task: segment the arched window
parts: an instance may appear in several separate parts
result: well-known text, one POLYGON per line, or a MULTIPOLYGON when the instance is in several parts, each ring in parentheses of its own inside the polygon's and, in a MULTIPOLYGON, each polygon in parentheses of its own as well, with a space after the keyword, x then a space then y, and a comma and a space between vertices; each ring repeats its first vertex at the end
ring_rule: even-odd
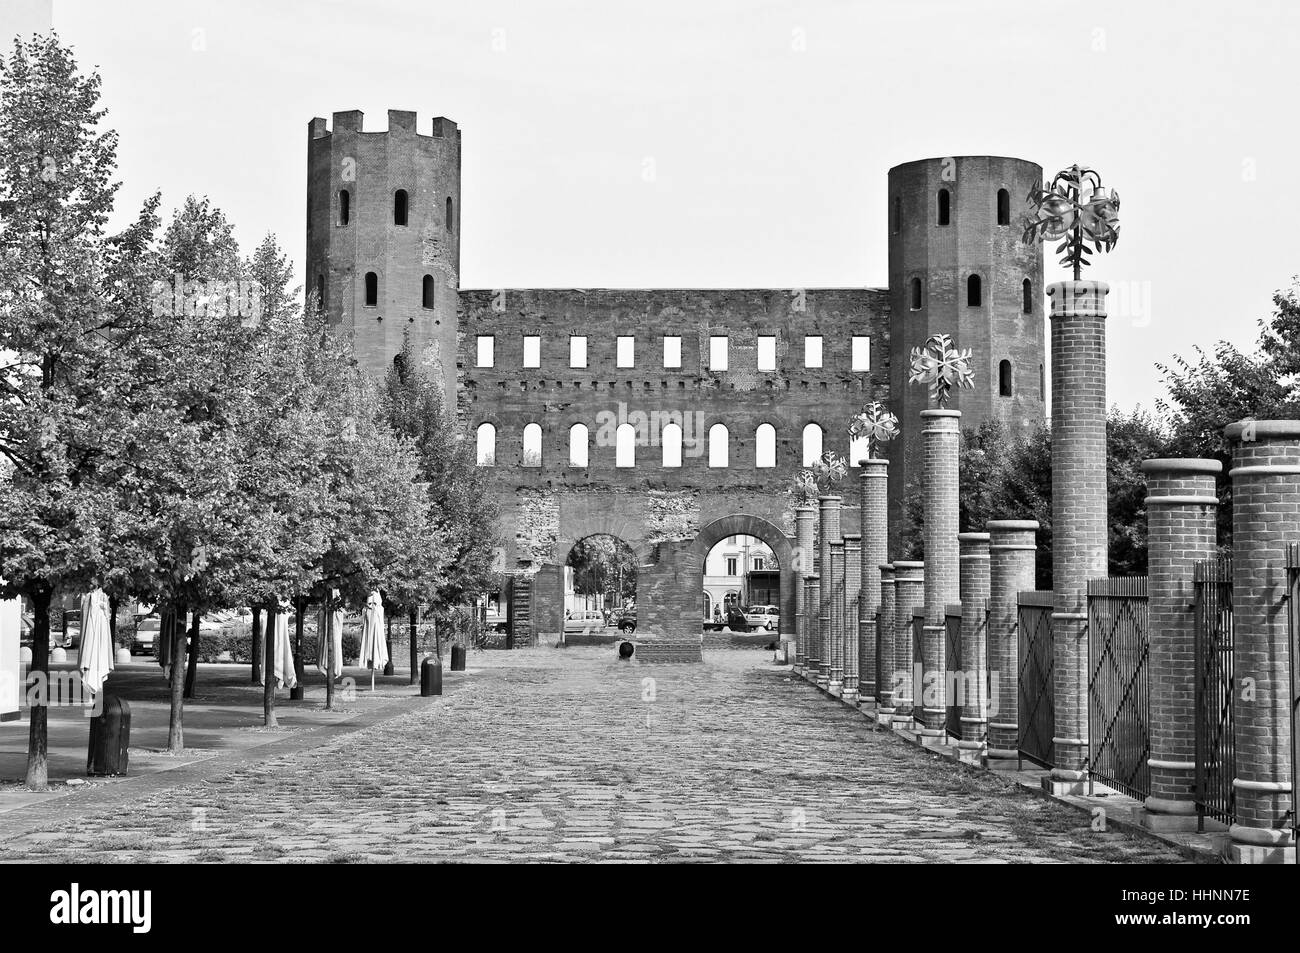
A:
POLYGON ((973 274, 968 277, 967 286, 967 305, 971 307, 977 307, 981 305, 981 278, 978 274, 973 274))
POLYGON ((365 291, 365 306, 369 307, 373 307, 377 306, 378 292, 378 281, 377 274, 373 272, 367 272, 364 279, 365 291))
POLYGON ((901 197, 896 196, 893 200, 892 213, 892 230, 894 234, 899 234, 901 230, 902 207, 901 202, 901 197))
POLYGON ((822 427, 815 423, 810 423, 805 426, 802 435, 802 466, 812 466, 820 457, 822 453, 823 435, 822 427))
POLYGON ((1039 370, 1039 397, 1040 401, 1046 401, 1046 391, 1045 370, 1044 365, 1040 363, 1039 370))
POLYGON ((317 275, 317 300, 316 304, 318 309, 325 310, 325 275, 317 275))
POLYGON ((868 443, 866 435, 859 436, 851 436, 850 441, 848 462, 850 466, 859 466, 864 460, 868 458, 868 443))
POLYGON ((725 425, 719 423, 710 427, 709 434, 709 466, 725 468, 729 465, 728 431, 725 425))
POLYGON ((773 425, 765 423, 759 425, 756 432, 755 451, 755 465, 759 468, 771 468, 776 466, 776 431, 773 425))
POLYGON ((448 231, 454 231, 453 210, 453 201, 451 197, 447 197, 445 203, 445 226, 448 231))
POLYGON ((1033 310, 1033 295, 1031 279, 1025 278, 1022 283, 1022 312, 1025 314, 1032 314, 1033 310))
POLYGON ((625 468, 635 466, 636 429, 631 423, 623 423, 616 429, 616 467, 625 468))
POLYGON ((476 439, 477 461, 478 466, 494 466, 495 460, 496 427, 490 423, 481 423, 477 429, 476 439))
POLYGON ((997 196, 997 224, 1000 226, 1010 225, 1010 199, 1008 189, 999 189, 997 196))
POLYGON ((1003 397, 1011 397, 1013 393, 1012 370, 1012 365, 1010 361, 1003 359, 999 365, 999 394, 1003 397))
POLYGON ((940 226, 946 226, 950 224, 950 195, 949 190, 945 189, 939 189, 938 198, 938 213, 937 224, 940 226))
POLYGON ((422 307, 426 309, 433 309, 435 306, 435 284, 433 276, 426 274, 422 280, 422 307))
POLYGON ((350 191, 345 189, 339 192, 339 217, 338 224, 341 226, 348 226, 350 219, 350 191))
POLYGON ((570 427, 569 436, 569 465, 573 467, 587 467, 589 462, 589 431, 587 426, 581 423, 576 423, 570 427))
POLYGON ((662 455, 661 465, 666 468, 677 468, 682 466, 682 454, 683 432, 681 426, 675 423, 668 423, 662 429, 660 437, 662 455))
POLYGON ((711 618, 712 608, 712 601, 708 591, 703 591, 703 606, 704 618, 707 620, 711 618))
POLYGON ((912 277, 910 284, 910 306, 911 310, 919 310, 922 306, 922 284, 919 277, 912 277))
POLYGON ((406 226, 408 223, 408 195, 406 190, 398 189, 394 194, 394 225, 399 226, 406 226))
POLYGON ((538 423, 530 423, 523 429, 523 450, 521 460, 522 465, 528 467, 540 467, 542 463, 542 429, 538 423))

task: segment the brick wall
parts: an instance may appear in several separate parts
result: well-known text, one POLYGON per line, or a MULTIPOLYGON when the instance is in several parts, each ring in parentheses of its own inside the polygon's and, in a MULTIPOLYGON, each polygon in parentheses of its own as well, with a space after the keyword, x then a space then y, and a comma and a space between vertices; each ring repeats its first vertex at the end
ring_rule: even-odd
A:
POLYGON ((962 533, 958 538, 960 549, 960 601, 962 606, 960 671, 962 680, 963 697, 951 699, 952 703, 961 702, 961 739, 965 746, 978 748, 985 742, 987 733, 987 681, 988 657, 987 634, 988 628, 987 615, 990 593, 990 549, 991 535, 987 533, 962 533))
POLYGON ((1018 592, 1035 590, 1038 521, 1028 520, 996 520, 986 523, 990 538, 990 583, 987 634, 991 686, 987 757, 991 760, 1013 760, 1017 758, 1018 740, 1017 703, 1019 643, 1018 638, 1018 592))

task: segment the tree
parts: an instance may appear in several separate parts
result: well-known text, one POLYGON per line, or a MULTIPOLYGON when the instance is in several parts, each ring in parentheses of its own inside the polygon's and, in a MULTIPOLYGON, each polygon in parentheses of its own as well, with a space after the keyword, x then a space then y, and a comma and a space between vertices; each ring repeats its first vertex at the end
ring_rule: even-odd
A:
MULTIPOLYGON (((34 611, 32 678, 48 685, 49 611, 52 597, 61 589, 85 589, 118 561, 112 530, 116 497, 100 477, 118 466, 120 435, 133 429, 126 396, 134 385, 132 316, 120 310, 135 284, 130 263, 120 254, 138 241, 138 230, 153 214, 148 204, 135 225, 116 241, 104 234, 117 186, 111 179, 116 163, 116 134, 98 129, 104 113, 99 107, 100 80, 97 74, 81 75, 72 54, 52 36, 16 41, 10 57, 0 60, 0 333, 0 451, 11 471, 0 487, 0 596, 26 595, 34 611)), ((39 695, 31 709, 26 783, 38 789, 47 786, 47 708, 39 695)))

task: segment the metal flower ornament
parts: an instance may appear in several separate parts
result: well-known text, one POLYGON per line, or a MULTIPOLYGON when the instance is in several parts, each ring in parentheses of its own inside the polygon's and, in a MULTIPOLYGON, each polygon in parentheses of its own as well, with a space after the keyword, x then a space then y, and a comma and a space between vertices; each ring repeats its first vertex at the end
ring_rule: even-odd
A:
POLYGON ((877 401, 866 405, 850 422, 849 433, 853 439, 865 439, 867 444, 867 459, 874 459, 879 447, 898 436, 900 432, 898 418, 877 401))
POLYGON ((796 475, 791 489, 797 503, 803 504, 815 502, 819 496, 828 492, 848 474, 848 465, 844 458, 830 451, 826 451, 809 467, 803 469, 796 475))
POLYGON ((1056 249, 1062 266, 1072 268, 1074 280, 1080 280, 1082 267, 1091 263, 1087 256, 1089 242, 1096 253, 1110 252, 1118 242, 1120 200, 1117 192, 1104 188, 1100 175, 1094 170, 1085 166, 1075 165, 1058 173, 1047 187, 1033 187, 1026 199, 1035 209, 1023 219, 1025 242, 1065 239, 1056 249))
POLYGON ((819 490, 815 474, 811 469, 802 469, 795 477, 791 489, 792 493, 797 504, 803 505, 815 502, 819 494, 819 490))
POLYGON ((957 350, 948 334, 940 333, 929 338, 924 345, 912 348, 910 383, 920 383, 928 385, 932 399, 940 409, 945 409, 953 388, 972 388, 974 377, 970 364, 972 349, 957 350))

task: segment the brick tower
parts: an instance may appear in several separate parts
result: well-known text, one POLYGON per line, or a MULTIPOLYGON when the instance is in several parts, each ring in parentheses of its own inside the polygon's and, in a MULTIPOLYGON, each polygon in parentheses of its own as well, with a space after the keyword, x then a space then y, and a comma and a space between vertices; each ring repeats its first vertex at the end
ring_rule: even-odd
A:
POLYGON ((309 122, 308 154, 306 292, 320 296, 331 324, 354 337, 354 352, 363 367, 381 377, 399 352, 408 333, 430 377, 443 383, 449 409, 455 413, 457 326, 460 253, 460 131, 455 123, 441 117, 432 119, 429 135, 418 134, 416 113, 389 109, 387 132, 364 131, 361 111, 335 112, 330 130, 322 117, 309 122))
POLYGON ((907 385, 911 349, 938 332, 949 333, 958 347, 972 349, 975 389, 955 391, 950 407, 962 411, 961 428, 975 428, 989 419, 1001 419, 1017 433, 1045 420, 1042 250, 1039 242, 1022 243, 1020 221, 1029 189, 1043 181, 1039 164, 1015 158, 972 156, 918 160, 894 167, 889 173, 888 194, 890 330, 890 404, 902 425, 901 438, 889 444, 890 554, 902 555, 906 491, 920 483, 923 451, 919 415, 928 405, 926 388, 907 385))

